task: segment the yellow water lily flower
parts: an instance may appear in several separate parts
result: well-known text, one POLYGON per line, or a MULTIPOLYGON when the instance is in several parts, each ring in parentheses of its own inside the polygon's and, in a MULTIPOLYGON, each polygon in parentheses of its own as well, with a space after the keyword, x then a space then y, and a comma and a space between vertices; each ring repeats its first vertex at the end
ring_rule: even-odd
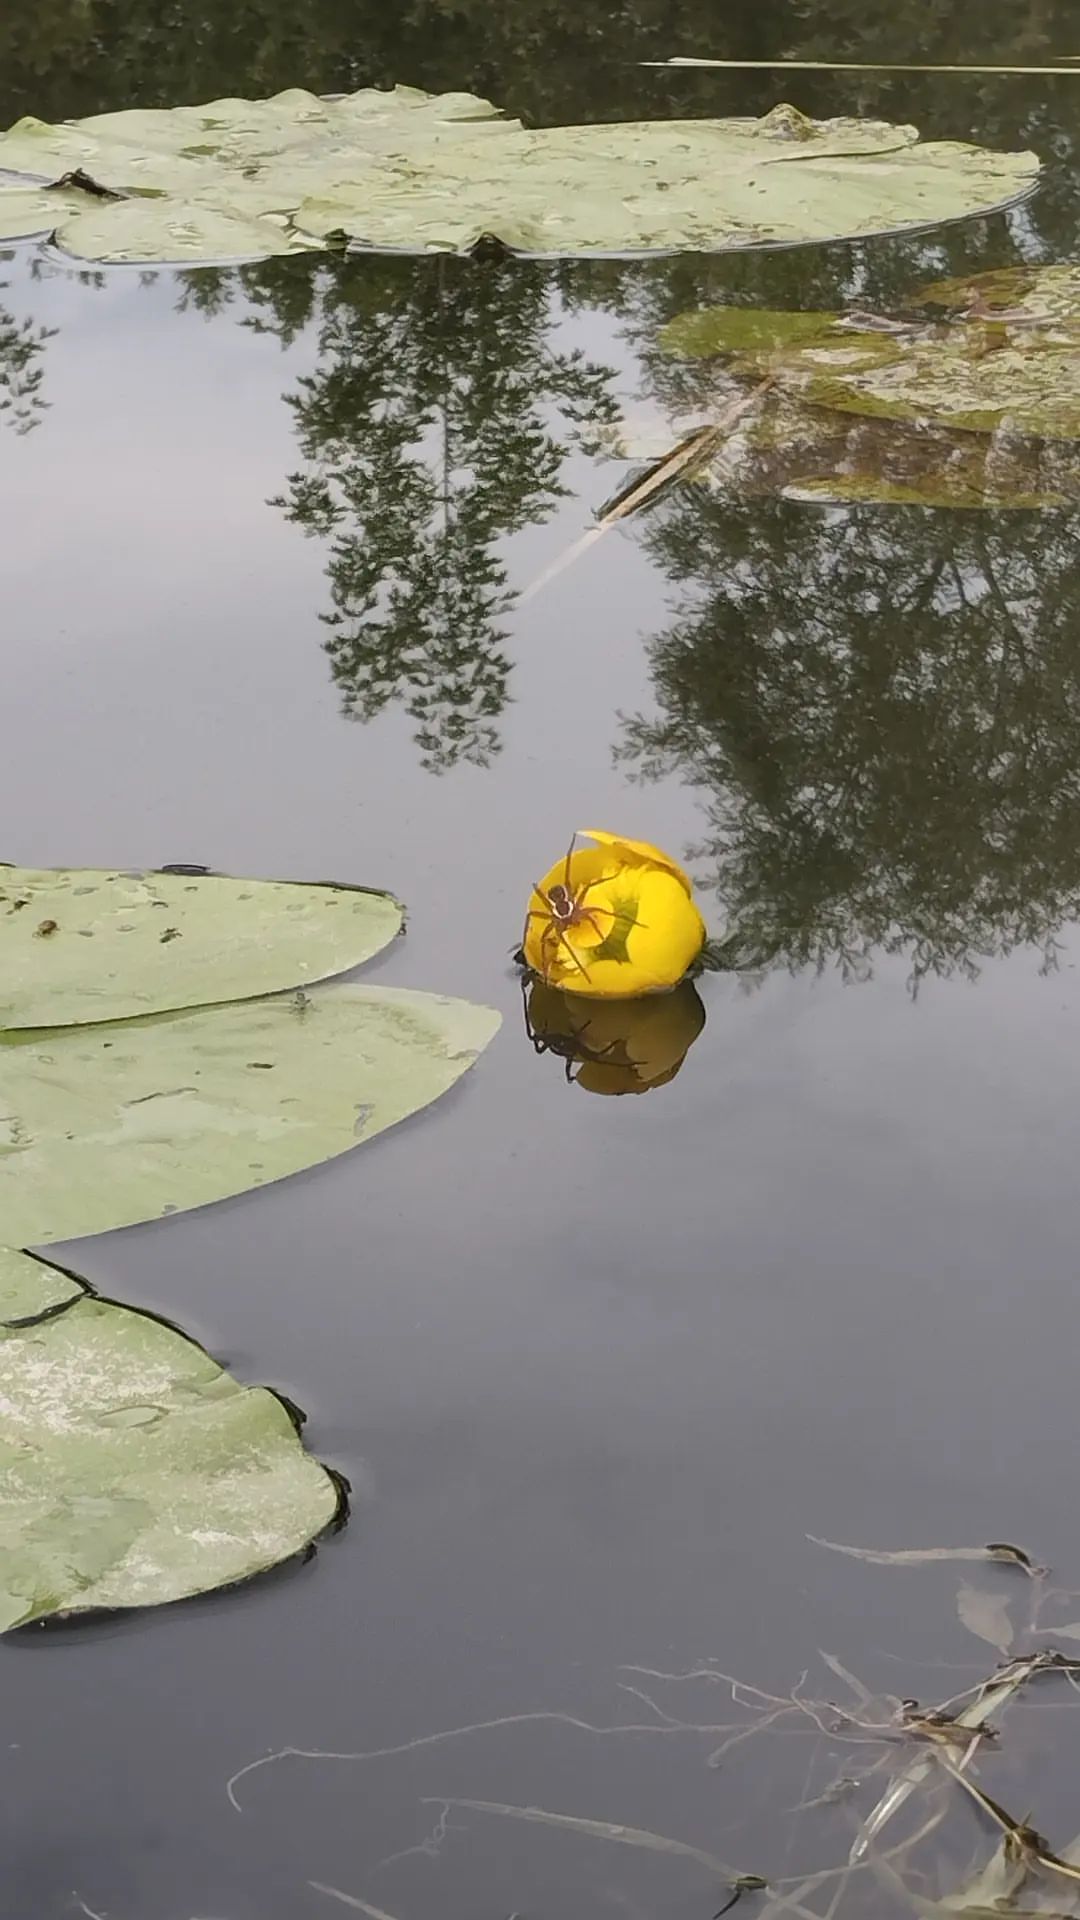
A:
POLYGON ((536 1050, 556 1053, 565 1061, 567 1078, 586 1091, 606 1095, 647 1092, 670 1082, 678 1073, 688 1051, 705 1025, 705 1009, 693 983, 687 982, 668 994, 598 1004, 596 999, 560 991, 537 979, 530 988, 526 1008, 527 1028, 536 1050))
POLYGON ((530 969, 548 984, 588 997, 624 999, 668 991, 677 985, 700 954, 706 938, 706 927, 694 902, 689 877, 671 857, 654 846, 598 830, 581 830, 579 836, 597 844, 573 848, 535 886, 529 902, 523 941, 523 956, 530 969))

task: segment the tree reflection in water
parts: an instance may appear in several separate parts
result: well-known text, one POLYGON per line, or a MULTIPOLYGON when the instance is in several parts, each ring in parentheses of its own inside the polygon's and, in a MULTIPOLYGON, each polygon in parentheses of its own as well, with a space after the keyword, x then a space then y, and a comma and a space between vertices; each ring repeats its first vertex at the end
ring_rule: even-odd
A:
MULTIPOLYGON (((32 319, 19 317, 0 299, 0 424, 6 424, 18 435, 25 435, 41 424, 42 416, 48 405, 42 394, 44 371, 41 360, 45 344, 58 330, 36 324, 32 319)), ((0 252, 0 263, 12 260, 14 256, 10 249, 0 252)), ((0 295, 8 290, 8 282, 0 278, 0 295)))
POLYGON ((632 719, 620 750, 625 761, 644 775, 681 774, 702 789, 708 827, 702 847, 740 951, 797 967, 838 962, 848 977, 867 973, 875 949, 909 955, 913 987, 928 973, 977 972, 981 959, 1032 942, 1052 965, 1058 929, 1080 911, 1080 580, 1074 563, 1080 518, 1076 513, 936 513, 904 508, 819 509, 786 502, 733 503, 686 492, 647 535, 654 557, 681 586, 670 627, 649 646, 660 717, 632 719))
POLYGON ((461 259, 357 259, 248 268, 238 274, 185 275, 183 300, 212 317, 241 289, 255 307, 247 323, 291 343, 306 326, 314 329, 317 363, 288 396, 302 462, 275 503, 301 529, 328 542, 329 635, 324 644, 346 716, 365 722, 398 703, 409 713, 424 767, 440 773, 461 762, 485 766, 500 749, 500 716, 510 695, 506 619, 515 599, 499 544, 524 526, 544 520, 567 491, 561 475, 567 453, 616 412, 609 370, 560 345, 550 273, 525 261, 507 268, 461 259))

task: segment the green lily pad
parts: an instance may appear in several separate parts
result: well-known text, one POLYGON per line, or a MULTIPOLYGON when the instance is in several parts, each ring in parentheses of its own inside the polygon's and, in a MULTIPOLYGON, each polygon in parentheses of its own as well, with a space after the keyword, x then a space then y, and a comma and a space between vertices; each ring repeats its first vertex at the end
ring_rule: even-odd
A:
POLYGON ((491 236, 516 253, 562 255, 744 248, 897 232, 998 209, 1033 190, 1040 166, 1032 153, 996 153, 958 142, 921 143, 914 127, 848 118, 814 121, 783 105, 761 118, 648 122, 528 130, 469 94, 431 96, 402 87, 324 100, 296 89, 265 101, 221 100, 202 107, 127 111, 53 125, 25 118, 0 137, 0 170, 37 181, 45 191, 0 190, 0 240, 40 231, 46 217, 60 247, 79 258, 108 262, 216 260, 346 244, 372 249, 465 251, 491 236))
POLYGON ((498 1030, 500 1015, 489 1009, 424 993, 337 984, 305 992, 99 1025, 12 1031, 0 1035, 0 1227, 9 1243, 33 1245, 85 1236, 209 1203, 276 1180, 345 1152, 434 1101, 459 1078, 498 1030))
POLYGON ((928 287, 919 296, 922 303, 951 309, 949 320, 888 324, 878 331, 838 314, 757 313, 749 331, 744 310, 720 307, 677 317, 662 333, 661 346, 680 357, 724 357, 733 372, 749 375, 770 374, 784 390, 815 406, 893 421, 928 422, 955 429, 988 433, 1006 426, 1011 433, 1060 440, 1080 440, 1080 270, 1072 266, 1009 270, 928 287))
POLYGON ((404 909, 390 894, 355 888, 234 879, 197 873, 39 870, 0 866, 0 1027, 17 1028, 102 1021, 259 995, 343 972, 377 954, 401 929, 404 909))
POLYGON ((16 1328, 47 1317, 85 1295, 85 1283, 63 1269, 0 1246, 0 1330, 16 1328))
POLYGON ((22 1252, 0 1247, 0 1626, 0 1632, 60 1612, 156 1605, 232 1584, 285 1561, 308 1546, 337 1517, 341 1501, 339 1485, 302 1447, 293 1418, 275 1393, 235 1382, 199 1345, 160 1320, 99 1298, 75 1279, 22 1252), (39 1317, 25 1323, 36 1299, 39 1317))
POLYGON ((54 231, 61 218, 78 216, 95 203, 92 195, 64 188, 24 189, 0 186, 0 237, 28 237, 48 234, 54 231))

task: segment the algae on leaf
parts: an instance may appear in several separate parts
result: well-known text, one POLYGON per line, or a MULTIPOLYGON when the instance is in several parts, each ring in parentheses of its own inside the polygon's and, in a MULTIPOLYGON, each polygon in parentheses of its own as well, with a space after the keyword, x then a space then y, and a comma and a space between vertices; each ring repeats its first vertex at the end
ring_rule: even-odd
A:
POLYGON ((0 191, 0 240, 51 231, 60 247, 77 258, 106 262, 215 261, 345 245, 379 250, 466 251, 491 238, 516 253, 562 255, 733 249, 897 232, 998 209, 1033 190, 1040 166, 1032 153, 994 153, 963 142, 921 142, 915 128, 852 118, 813 121, 784 105, 761 118, 646 122, 526 130, 487 102, 462 94, 432 96, 399 86, 325 100, 295 89, 265 101, 221 100, 204 106, 119 112, 53 126, 26 118, 0 137, 0 172, 21 177, 0 191))
POLYGON ((110 1023, 0 1033, 0 1230, 8 1244, 35 1245, 93 1234, 199 1206, 260 1186, 344 1153, 434 1101, 462 1075, 499 1028, 499 1015, 489 1009, 426 993, 338 984, 296 993, 110 1023))
POLYGON ((0 1632, 58 1612, 160 1604, 228 1585, 279 1564, 306 1548, 339 1515, 339 1483, 302 1447, 293 1417, 275 1393, 235 1382, 196 1342, 154 1317, 99 1298, 71 1276, 12 1248, 0 1248, 0 1611, 0 1632))
POLYGON ((348 887, 229 878, 197 872, 124 872, 88 870, 39 870, 0 866, 0 1029, 102 1021, 265 994, 346 971, 377 954, 402 928, 401 904, 387 893, 348 887))

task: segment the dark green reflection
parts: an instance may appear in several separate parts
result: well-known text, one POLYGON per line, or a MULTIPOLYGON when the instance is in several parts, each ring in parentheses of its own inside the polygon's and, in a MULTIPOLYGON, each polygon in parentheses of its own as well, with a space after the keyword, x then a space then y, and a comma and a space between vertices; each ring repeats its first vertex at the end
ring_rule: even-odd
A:
POLYGON ((277 501, 288 520, 328 542, 329 636, 324 643, 346 716, 365 722, 397 703, 411 716, 424 766, 439 773, 462 761, 485 766, 498 750, 510 671, 505 621, 514 600, 500 546, 507 536, 546 517, 566 490, 560 478, 566 453, 597 421, 614 416, 610 371, 560 347, 553 330, 549 274, 524 262, 501 269, 470 261, 360 258, 289 271, 260 267, 240 275, 186 275, 186 299, 214 313, 240 284, 255 307, 254 324, 290 342, 305 325, 313 330, 318 362, 288 396, 302 462, 277 501))
POLYGON ((1056 931, 1080 911, 1080 577, 1075 561, 1080 524, 1077 513, 1000 515, 860 507, 829 511, 780 502, 740 505, 687 491, 645 536, 656 559, 680 586, 670 625, 649 649, 660 716, 630 722, 620 751, 643 774, 677 773, 702 788, 708 826, 702 849, 743 956, 821 967, 835 960, 856 978, 870 969, 874 949, 908 954, 915 983, 927 973, 977 972, 981 958, 1034 942, 1052 962, 1056 931))
MULTIPOLYGON (((18 435, 25 435, 41 424, 41 417, 48 405, 42 393, 44 374, 42 359, 45 344, 57 331, 37 324, 31 319, 17 316, 0 297, 0 423, 9 427, 18 435)), ((10 250, 0 251, 0 264, 14 257, 10 250)), ((0 296, 7 292, 8 282, 0 278, 0 296)))
MULTIPOLYGON (((758 111, 776 100, 779 80, 770 74, 658 74, 637 63, 678 53, 889 61, 969 61, 1039 64, 1076 52, 1075 8, 1069 0, 981 0, 977 46, 966 8, 928 8, 923 0, 896 0, 885 10, 858 0, 764 0, 718 13, 714 0, 621 0, 599 13, 575 0, 410 0, 395 8, 376 0, 99 0, 37 0, 37 5, 0 8, 0 125, 28 112, 50 119, 131 105, 172 104, 230 94, 258 95, 297 85, 324 92, 400 80, 430 88, 469 87, 539 121, 758 111)), ((996 125, 1014 135, 1018 89, 1032 134, 1054 122, 1056 106, 1074 100, 1070 81, 1009 82, 987 77, 800 74, 783 81, 802 109, 817 113, 872 112, 919 123, 928 134, 988 138, 996 125)))
MULTIPOLYGON (((718 25, 713 0, 642 0, 606 8, 600 16, 572 0, 455 0, 408 0, 396 7, 379 0, 148 0, 39 0, 34 7, 9 6, 0 11, 0 126, 29 111, 48 119, 130 105, 168 105, 232 94, 254 96, 297 85, 324 92, 403 81, 428 88, 471 88, 538 118, 589 119, 659 112, 671 83, 638 66, 636 61, 709 45, 718 25)), ((772 0, 744 24, 726 19, 725 46, 753 55, 791 31, 784 0, 772 0)), ((681 81, 679 95, 692 100, 698 87, 681 81)))

